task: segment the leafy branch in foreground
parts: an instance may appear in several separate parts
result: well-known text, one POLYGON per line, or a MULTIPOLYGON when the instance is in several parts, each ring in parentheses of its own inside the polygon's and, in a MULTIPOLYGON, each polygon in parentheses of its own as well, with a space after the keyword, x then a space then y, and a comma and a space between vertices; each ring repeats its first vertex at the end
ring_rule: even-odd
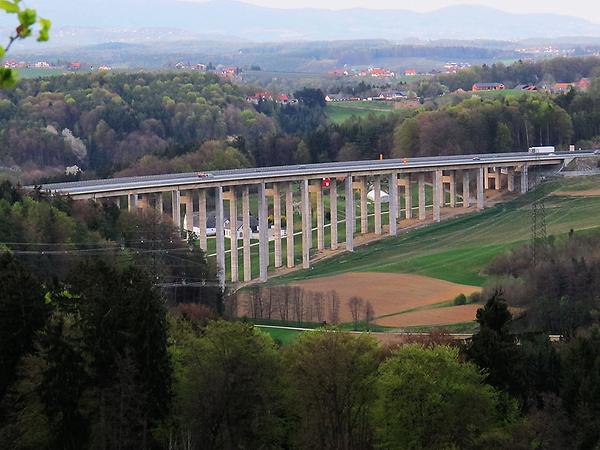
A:
MULTIPOLYGON (((0 45, 0 60, 7 53, 15 41, 30 37, 34 32, 33 28, 37 23, 39 27, 37 38, 37 42, 46 42, 49 38, 49 32, 51 25, 50 20, 39 17, 35 9, 27 8, 21 0, 0 0, 0 10, 8 14, 13 14, 17 16, 18 24, 13 34, 9 38, 7 46, 0 45)), ((16 72, 10 68, 0 67, 0 89, 13 86, 16 82, 16 72)))

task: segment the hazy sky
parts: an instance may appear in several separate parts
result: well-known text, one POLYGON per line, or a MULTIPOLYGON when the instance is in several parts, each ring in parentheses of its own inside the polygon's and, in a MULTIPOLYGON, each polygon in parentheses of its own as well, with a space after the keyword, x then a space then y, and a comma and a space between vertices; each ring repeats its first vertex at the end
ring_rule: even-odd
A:
POLYGON ((384 9, 405 9, 419 11, 428 11, 456 4, 480 4, 515 13, 526 13, 530 12, 547 13, 554 13, 582 17, 600 24, 600 0, 479 0, 353 0, 241 0, 246 2, 264 6, 284 8, 307 7, 338 9, 356 7, 362 7, 384 9))

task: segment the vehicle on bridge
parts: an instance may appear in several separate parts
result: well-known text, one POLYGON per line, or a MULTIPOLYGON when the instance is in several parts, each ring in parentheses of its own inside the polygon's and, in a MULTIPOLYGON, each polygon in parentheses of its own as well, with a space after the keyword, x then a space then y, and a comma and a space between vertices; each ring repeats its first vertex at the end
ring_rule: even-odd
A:
POLYGON ((542 154, 556 153, 555 152, 555 147, 553 146, 539 146, 537 147, 530 147, 529 149, 529 153, 542 154))

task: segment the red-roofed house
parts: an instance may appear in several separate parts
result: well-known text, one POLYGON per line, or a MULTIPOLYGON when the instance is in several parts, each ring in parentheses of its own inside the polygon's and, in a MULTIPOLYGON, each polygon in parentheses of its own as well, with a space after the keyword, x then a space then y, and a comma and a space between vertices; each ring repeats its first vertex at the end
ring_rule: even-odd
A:
POLYGON ((416 70, 414 69, 407 69, 404 71, 404 75, 407 76, 416 76, 417 74, 416 70))

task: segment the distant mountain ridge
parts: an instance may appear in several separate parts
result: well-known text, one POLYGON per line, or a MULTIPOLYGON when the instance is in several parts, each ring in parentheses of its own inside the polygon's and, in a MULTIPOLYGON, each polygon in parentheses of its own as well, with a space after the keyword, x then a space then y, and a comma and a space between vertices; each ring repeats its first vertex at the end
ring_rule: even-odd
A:
POLYGON ((186 33, 218 36, 225 38, 255 41, 369 39, 403 40, 408 39, 477 39, 516 40, 536 38, 554 38, 566 36, 600 37, 600 25, 581 18, 552 14, 513 14, 484 6, 470 5, 452 6, 426 13, 403 10, 377 10, 362 8, 339 10, 313 9, 283 9, 262 7, 234 0, 212 0, 203 3, 175 0, 79 0, 38 0, 35 5, 40 13, 53 21, 58 32, 65 27, 130 30, 159 28, 180 30, 184 39, 186 33))

